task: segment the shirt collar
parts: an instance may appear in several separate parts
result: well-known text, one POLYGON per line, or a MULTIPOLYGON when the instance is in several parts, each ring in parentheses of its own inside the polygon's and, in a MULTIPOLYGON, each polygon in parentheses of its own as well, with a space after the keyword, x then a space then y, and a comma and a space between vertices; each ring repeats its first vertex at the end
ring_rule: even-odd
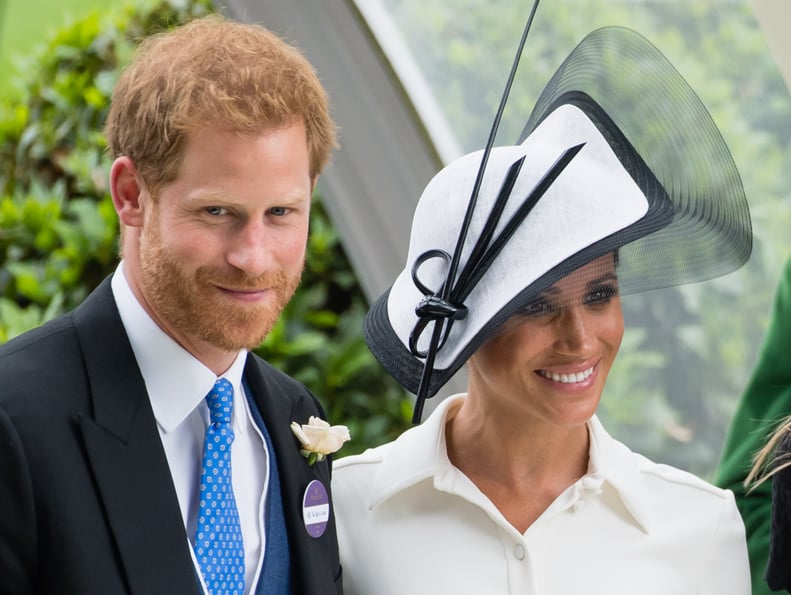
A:
MULTIPOLYGON (((177 343, 156 324, 142 307, 133 293, 126 279, 122 260, 113 276, 111 283, 114 298, 145 384, 156 420, 165 432, 173 431, 192 413, 210 391, 217 379, 215 373, 177 343)), ((231 366, 222 376, 231 382, 236 395, 241 395, 241 382, 247 353, 242 349, 231 366)), ((240 407, 236 407, 233 412, 235 417, 240 407)))
POLYGON ((590 457, 589 472, 586 476, 600 477, 614 488, 625 508, 644 532, 649 533, 652 523, 660 519, 651 519, 651 508, 644 504, 650 499, 645 496, 647 488, 641 464, 648 460, 634 453, 623 444, 610 436, 606 431, 597 417, 593 416, 588 423, 590 439, 590 457))
MULTIPOLYGON (((370 506, 376 507, 392 496, 426 479, 433 478, 435 487, 444 491, 455 482, 454 477, 460 473, 448 459, 445 437, 445 422, 455 414, 465 395, 459 394, 445 399, 421 425, 407 430, 389 446, 373 481, 370 506)), ((650 511, 642 502, 646 501, 644 479, 639 464, 643 459, 609 436, 595 415, 588 423, 590 440, 588 473, 574 484, 573 488, 580 494, 587 492, 598 494, 604 482, 612 486, 635 523, 647 534, 652 522, 650 511)))

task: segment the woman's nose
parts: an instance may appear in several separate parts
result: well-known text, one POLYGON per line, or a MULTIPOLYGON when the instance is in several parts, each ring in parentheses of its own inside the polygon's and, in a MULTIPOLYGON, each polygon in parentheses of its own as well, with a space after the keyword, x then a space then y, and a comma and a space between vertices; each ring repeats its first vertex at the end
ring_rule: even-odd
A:
POLYGON ((593 345, 594 341, 589 318, 584 306, 571 306, 563 308, 556 322, 556 342, 561 349, 575 354, 583 353, 593 345))

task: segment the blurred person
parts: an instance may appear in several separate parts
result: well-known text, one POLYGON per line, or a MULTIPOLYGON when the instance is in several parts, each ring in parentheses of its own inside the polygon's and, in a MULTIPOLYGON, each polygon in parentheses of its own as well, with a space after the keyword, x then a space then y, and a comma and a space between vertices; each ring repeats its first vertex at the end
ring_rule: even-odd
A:
POLYGON ((791 405, 791 366, 787 360, 791 341, 791 257, 786 262, 776 293, 768 327, 755 365, 742 394, 731 422, 715 477, 716 484, 733 491, 745 524, 753 581, 753 595, 767 595, 774 590, 791 590, 791 570, 788 563, 790 551, 788 543, 791 538, 791 471, 784 466, 788 458, 791 405))

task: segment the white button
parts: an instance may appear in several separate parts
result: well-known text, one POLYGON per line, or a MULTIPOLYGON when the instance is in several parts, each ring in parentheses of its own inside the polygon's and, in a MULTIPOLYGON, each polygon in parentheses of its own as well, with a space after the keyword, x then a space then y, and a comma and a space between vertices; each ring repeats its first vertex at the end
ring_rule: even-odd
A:
POLYGON ((521 544, 517 544, 514 548, 514 555, 517 559, 521 561, 525 558, 525 547, 521 544))

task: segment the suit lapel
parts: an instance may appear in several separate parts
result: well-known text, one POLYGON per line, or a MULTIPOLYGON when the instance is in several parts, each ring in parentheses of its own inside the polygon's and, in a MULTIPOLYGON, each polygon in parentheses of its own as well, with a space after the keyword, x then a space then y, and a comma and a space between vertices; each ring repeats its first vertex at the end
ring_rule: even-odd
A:
POLYGON ((79 421, 86 449, 105 508, 109 524, 116 541, 131 593, 145 595, 156 593, 200 593, 200 588, 189 553, 187 539, 169 469, 145 387, 115 305, 108 278, 75 312, 74 318, 84 355, 94 408, 92 417, 83 416, 79 421))
POLYGON ((318 478, 329 491, 330 487, 329 467, 326 462, 309 466, 299 451, 299 444, 290 429, 291 422, 306 423, 310 415, 321 415, 309 394, 292 380, 271 369, 262 360, 250 355, 245 368, 245 378, 272 441, 279 470, 284 513, 289 540, 294 589, 295 593, 333 593, 334 575, 338 568, 335 526, 333 518, 324 535, 316 539, 309 536, 303 523, 302 503, 305 490, 310 482, 318 478))

